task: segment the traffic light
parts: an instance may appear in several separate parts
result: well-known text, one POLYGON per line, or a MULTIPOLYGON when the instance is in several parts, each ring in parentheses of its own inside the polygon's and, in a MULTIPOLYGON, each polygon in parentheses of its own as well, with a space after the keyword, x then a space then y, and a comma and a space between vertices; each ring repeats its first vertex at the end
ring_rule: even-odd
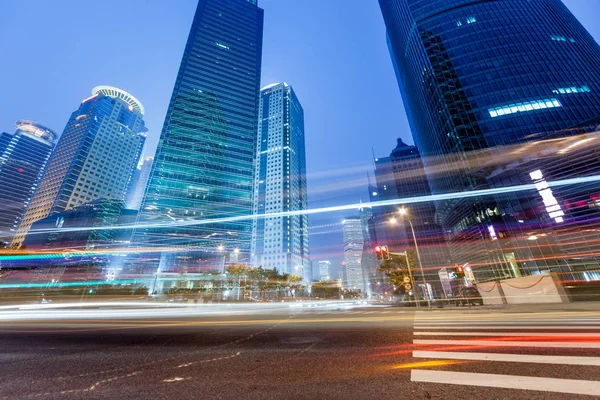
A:
POLYGON ((384 245, 385 246, 379 246, 381 247, 381 251, 383 259, 388 260, 390 259, 389 250, 388 252, 388 247, 384 245))
POLYGON ((458 279, 459 278, 464 278, 465 274, 465 272, 463 266, 457 265, 455 265, 455 271, 458 279))
POLYGON ((378 260, 382 260, 383 258, 382 250, 381 246, 376 246, 375 249, 376 255, 378 260))

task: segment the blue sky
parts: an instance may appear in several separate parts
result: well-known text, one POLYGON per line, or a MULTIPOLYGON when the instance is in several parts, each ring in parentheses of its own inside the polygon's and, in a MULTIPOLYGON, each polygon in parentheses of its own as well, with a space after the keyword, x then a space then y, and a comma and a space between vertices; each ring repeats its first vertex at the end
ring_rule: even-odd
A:
MULTIPOLYGON (((16 119, 33 119, 61 133, 70 114, 95 86, 102 84, 114 85, 130 92, 141 100, 146 109, 146 121, 149 131, 146 153, 152 155, 158 139, 197 0, 105 0, 101 2, 86 2, 78 0, 2 0, 0 4, 0 131, 13 131, 16 119)), ((285 80, 293 86, 305 110, 307 160, 310 206, 315 207, 367 200, 366 173, 373 155, 386 156, 394 146, 397 137, 412 142, 405 114, 385 42, 385 29, 376 0, 258 0, 265 13, 262 72, 262 85, 285 80)), ((567 0, 566 4, 596 39, 600 39, 600 25, 596 22, 600 11, 600 0, 567 0)), ((310 236, 313 261, 330 257, 336 264, 341 258, 341 233, 310 236)), ((315 226, 340 222, 344 215, 312 217, 310 224, 315 226)), ((310 232, 340 230, 339 226, 316 228, 310 232)))

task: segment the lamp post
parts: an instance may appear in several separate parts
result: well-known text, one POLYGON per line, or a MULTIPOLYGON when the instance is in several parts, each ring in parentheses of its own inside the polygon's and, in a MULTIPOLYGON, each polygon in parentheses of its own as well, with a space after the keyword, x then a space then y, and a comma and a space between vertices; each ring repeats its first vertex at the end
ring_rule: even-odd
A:
POLYGON ((217 252, 222 253, 220 271, 221 283, 221 292, 220 301, 224 301, 224 284, 223 280, 225 273, 225 256, 226 258, 225 251, 224 253, 225 248, 223 245, 219 245, 218 247, 217 245, 217 252))
MULTIPOLYGON (((421 259, 417 241, 415 232, 414 227, 411 221, 407 216, 408 212, 406 208, 402 208, 397 212, 403 216, 406 221, 408 221, 409 225, 410 226, 418 262, 419 264, 419 268, 421 273, 422 279, 425 289, 426 298, 428 306, 431 307, 430 297, 428 288, 421 259)), ((397 219, 393 218, 389 222, 395 223, 397 219)))

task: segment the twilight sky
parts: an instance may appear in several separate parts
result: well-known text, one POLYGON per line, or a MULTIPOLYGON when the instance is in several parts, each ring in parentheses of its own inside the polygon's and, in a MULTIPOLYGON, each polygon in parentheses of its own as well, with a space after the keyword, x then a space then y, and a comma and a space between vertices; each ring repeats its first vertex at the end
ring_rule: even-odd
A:
MULTIPOLYGON (((102 84, 117 86, 133 94, 144 104, 149 134, 145 152, 149 155, 154 153, 195 9, 197 0, 106 0, 95 2, 76 0, 1 0, 0 8, 0 131, 13 131, 16 119, 33 119, 61 133, 69 117, 94 86, 102 84)), ((372 148, 376 156, 386 156, 394 146, 397 137, 412 141, 385 41, 385 30, 377 0, 258 0, 265 13, 262 70, 262 85, 285 80, 293 86, 305 110, 306 146, 310 208, 367 200, 366 171, 371 168, 372 148)), ((342 258, 342 243, 340 222, 345 214, 311 217, 311 257, 316 267, 318 259, 331 259, 336 266, 342 258)), ((597 23, 600 7, 599 0, 565 0, 566 4, 596 39, 600 40, 600 27, 597 23)))

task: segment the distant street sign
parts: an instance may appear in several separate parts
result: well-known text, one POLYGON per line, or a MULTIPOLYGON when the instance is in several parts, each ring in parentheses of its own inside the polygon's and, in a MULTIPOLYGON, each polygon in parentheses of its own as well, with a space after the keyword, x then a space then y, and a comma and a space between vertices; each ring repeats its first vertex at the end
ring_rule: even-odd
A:
POLYGON ((412 289, 412 285, 409 283, 408 283, 404 284, 404 286, 405 290, 409 290, 412 289))
POLYGON ((403 282, 406 283, 410 283, 411 281, 410 277, 408 276, 404 276, 403 278, 403 282))

